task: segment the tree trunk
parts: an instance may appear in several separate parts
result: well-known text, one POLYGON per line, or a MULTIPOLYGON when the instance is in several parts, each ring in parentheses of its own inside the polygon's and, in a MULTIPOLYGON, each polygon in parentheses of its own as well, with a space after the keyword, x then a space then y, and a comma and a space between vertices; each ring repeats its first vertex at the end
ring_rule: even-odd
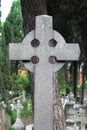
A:
POLYGON ((74 75, 73 88, 73 92, 76 99, 77 99, 77 62, 75 60, 74 65, 74 75))
POLYGON ((58 75, 59 74, 55 73, 53 79, 53 91, 54 89, 53 94, 53 107, 54 115, 53 113, 54 117, 54 129, 52 130, 66 130, 65 118, 63 109, 61 101, 59 89, 58 80, 58 75))
MULTIPOLYGON (((65 76, 66 84, 70 85, 69 84, 68 77, 68 68, 67 70, 68 63, 66 62, 64 66, 65 76)), ((70 93, 70 92, 69 88, 66 88, 66 95, 70 93)))
POLYGON ((82 79, 83 77, 82 81, 81 92, 81 104, 83 104, 84 94, 84 87, 85 83, 84 79, 85 77, 85 73, 84 75, 85 69, 84 71, 85 68, 83 66, 83 71, 82 72, 83 76, 82 79))
POLYGON ((28 34, 27 33, 35 28, 35 16, 45 14, 47 14, 46 1, 47 0, 20 0, 21 4, 22 13, 23 17, 23 21, 24 35, 28 34))

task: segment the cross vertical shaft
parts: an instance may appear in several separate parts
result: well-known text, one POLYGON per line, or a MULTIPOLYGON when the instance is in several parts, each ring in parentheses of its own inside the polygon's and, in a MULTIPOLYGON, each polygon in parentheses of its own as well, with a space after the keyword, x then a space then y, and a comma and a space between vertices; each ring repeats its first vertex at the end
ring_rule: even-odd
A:
POLYGON ((52 93, 53 89, 52 84, 52 69, 53 65, 51 65, 48 61, 49 56, 49 52, 50 52, 48 47, 46 46, 49 46, 48 43, 49 40, 52 39, 52 18, 50 17, 45 16, 43 17, 38 17, 36 20, 36 40, 37 38, 40 42, 40 51, 37 51, 37 55, 39 55, 39 63, 36 65, 35 70, 35 94, 34 99, 35 105, 34 103, 35 108, 34 119, 35 130, 45 130, 45 129, 49 130, 53 130, 53 106, 52 99, 53 101, 52 93), (45 47, 44 45, 45 43, 45 47))

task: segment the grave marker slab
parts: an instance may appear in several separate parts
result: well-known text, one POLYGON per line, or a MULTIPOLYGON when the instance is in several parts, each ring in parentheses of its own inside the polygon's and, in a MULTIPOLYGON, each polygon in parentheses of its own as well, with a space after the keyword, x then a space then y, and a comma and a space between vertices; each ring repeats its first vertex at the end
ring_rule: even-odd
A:
POLYGON ((78 60, 79 58, 80 51, 79 46, 78 44, 66 44, 66 43, 63 37, 57 32, 53 30, 52 25, 52 17, 46 15, 36 16, 36 29, 30 32, 24 39, 22 43, 23 44, 17 44, 11 43, 9 46, 9 56, 11 60, 22 60, 24 63, 25 67, 27 67, 30 71, 35 73, 35 81, 34 104, 34 111, 35 109, 34 116, 34 130, 45 130, 45 129, 49 130, 53 130, 53 74, 63 66, 64 64, 64 61, 78 60), (37 39, 39 42, 39 44, 35 47, 32 43, 31 45, 33 39, 37 39), (50 40, 54 40, 58 43, 54 46, 50 44, 50 40), (58 61, 62 61, 63 63, 58 63, 58 61))
POLYGON ((23 108, 23 107, 20 102, 20 100, 17 100, 17 104, 15 105, 15 109, 17 112, 17 117, 15 123, 14 122, 13 126, 15 129, 16 130, 24 130, 24 126, 20 118, 20 112, 23 108))
POLYGON ((29 125, 27 125, 26 128, 26 130, 32 130, 33 126, 33 124, 29 125))

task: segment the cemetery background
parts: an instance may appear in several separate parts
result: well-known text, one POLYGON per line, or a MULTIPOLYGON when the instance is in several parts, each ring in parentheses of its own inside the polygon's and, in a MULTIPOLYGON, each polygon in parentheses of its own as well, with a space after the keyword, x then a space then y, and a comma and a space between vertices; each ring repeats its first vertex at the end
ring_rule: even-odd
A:
MULTIPOLYGON (((84 64, 82 67, 82 71, 80 72, 78 68, 78 77, 79 79, 79 73, 83 73, 80 76, 81 76, 84 82, 83 82, 79 85, 82 85, 82 93, 84 87, 86 88, 86 67, 86 54, 85 50, 86 46, 86 24, 84 24, 83 23, 81 29, 79 26, 79 22, 83 22, 85 23, 86 21, 85 13, 84 12, 84 15, 79 16, 79 12, 80 12, 83 14, 82 10, 80 11, 80 8, 77 11, 77 7, 80 5, 82 5, 81 9, 82 8, 84 8, 83 12, 84 11, 85 12, 85 9, 84 7, 86 7, 85 0, 84 1, 83 3, 76 3, 71 2, 72 9, 71 12, 66 10, 68 9, 69 10, 70 10, 69 1, 67 1, 67 5, 66 5, 63 0, 62 3, 56 1, 56 5, 55 2, 51 0, 52 1, 48 1, 48 13, 53 15, 55 20, 54 24, 54 28, 56 29, 58 28, 58 29, 65 38, 66 40, 72 42, 70 41, 77 42, 77 40, 81 45, 82 54, 81 59, 78 65, 78 67, 83 60, 84 64), (61 9, 58 14, 59 16, 60 14, 60 18, 58 15, 57 18, 56 18, 54 8, 59 7, 59 4, 61 9), (76 19, 77 15, 79 19, 80 16, 82 20, 81 21, 77 20, 76 19), (64 16, 66 13, 66 11, 72 14, 67 14, 65 18, 64 16), (61 22, 58 21, 56 25, 56 19, 61 22), (71 16, 77 12, 73 17, 71 16), (70 20, 67 22, 68 18, 70 20), (81 35, 81 32, 85 32, 83 33, 81 35), (66 30, 68 30, 67 34, 66 31, 66 30), (65 8, 63 7, 66 7, 66 9, 65 8), (61 27, 60 24, 60 23, 61 23, 61 27), (85 43, 83 44, 80 43, 85 43), (62 19, 63 17, 63 21, 62 19), (57 27, 58 25, 59 27, 57 27), (85 68, 85 72, 84 70, 85 68), (85 79, 84 77, 85 75, 85 79)), ((1 75, 0 79, 1 83, 1 95, 3 99, 4 95, 8 97, 6 99, 12 98, 11 97, 11 95, 5 90, 9 89, 8 90, 14 89, 11 87, 15 85, 13 85, 12 76, 10 79, 10 73, 11 75, 15 72, 17 72, 17 65, 18 63, 11 62, 11 66, 9 66, 10 64, 7 55, 8 42, 21 42, 23 38, 23 36, 22 25, 16 28, 20 30, 15 30, 15 27, 15 23, 18 22, 22 21, 20 14, 18 18, 19 19, 11 20, 14 19, 9 13, 9 15, 5 22, 3 27, 5 36, 3 34, 1 39, 0 54, 0 69, 1 75), (13 30, 14 30, 16 31, 14 33, 13 30), (2 71, 2 68, 4 70, 2 71), (13 27, 14 29, 12 29, 13 27), (20 37, 19 35, 20 33, 20 37)), ((64 81, 61 77, 63 77, 64 74, 63 70, 60 71, 60 78, 59 76, 60 82, 60 89, 62 90, 60 94, 65 95, 66 88, 69 88, 67 91, 70 89, 70 91, 74 89, 73 88, 72 86, 74 85, 74 87, 77 86, 76 83, 76 79, 73 79, 73 74, 77 75, 75 70, 76 68, 76 63, 72 63, 70 67, 70 69, 71 77, 69 81, 68 77, 69 79, 69 74, 67 77, 68 72, 68 68, 67 70, 65 65, 66 74, 65 72, 66 78, 65 76, 66 80, 64 79, 64 81), (68 84, 66 84, 66 81, 67 81, 68 84)), ((24 36, 32 28, 34 28, 32 24, 32 26, 28 28, 28 26, 26 29, 27 24, 26 24, 24 29, 25 29, 24 33, 25 32, 24 36)), ((15 10, 14 13, 16 15, 21 11, 16 12, 15 10)), ((33 10, 34 2, 31 6, 33 10)), ((32 11, 34 12, 34 14, 38 12, 38 8, 37 11, 37 12, 32 11)), ((17 8, 18 2, 16 5, 14 4, 17 8)), ((46 9, 45 12, 43 11, 42 13, 46 13, 46 9)), ((43 7, 45 8, 45 3, 43 7)), ((22 66, 21 62, 20 65, 21 66, 22 66)), ((31 22, 34 23, 34 22, 35 21, 31 22)), ((17 90, 18 88, 18 87, 16 88, 17 90)), ((42 3, 43 5, 43 2, 42 3)), ((79 80, 78 81, 79 83, 79 80)), ((16 84, 15 86, 16 87, 16 84)))

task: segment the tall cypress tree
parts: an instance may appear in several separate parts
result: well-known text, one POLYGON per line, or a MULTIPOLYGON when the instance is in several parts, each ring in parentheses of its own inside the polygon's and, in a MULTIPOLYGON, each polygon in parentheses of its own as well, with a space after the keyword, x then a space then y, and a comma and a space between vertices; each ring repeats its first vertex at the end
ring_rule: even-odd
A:
POLYGON ((10 90, 12 89, 11 82, 11 75, 16 69, 16 63, 18 62, 11 62, 9 61, 8 52, 8 44, 12 42, 21 42, 23 37, 22 24, 22 17, 21 13, 20 2, 19 0, 15 0, 12 5, 9 15, 7 16, 6 20, 3 25, 2 34, 1 42, 2 42, 0 46, 2 51, 2 57, 0 57, 0 62, 1 60, 0 67, 0 81, 2 81, 1 83, 3 84, 0 86, 2 90, 2 96, 3 94, 6 95, 8 98, 9 93, 9 89, 10 90))

